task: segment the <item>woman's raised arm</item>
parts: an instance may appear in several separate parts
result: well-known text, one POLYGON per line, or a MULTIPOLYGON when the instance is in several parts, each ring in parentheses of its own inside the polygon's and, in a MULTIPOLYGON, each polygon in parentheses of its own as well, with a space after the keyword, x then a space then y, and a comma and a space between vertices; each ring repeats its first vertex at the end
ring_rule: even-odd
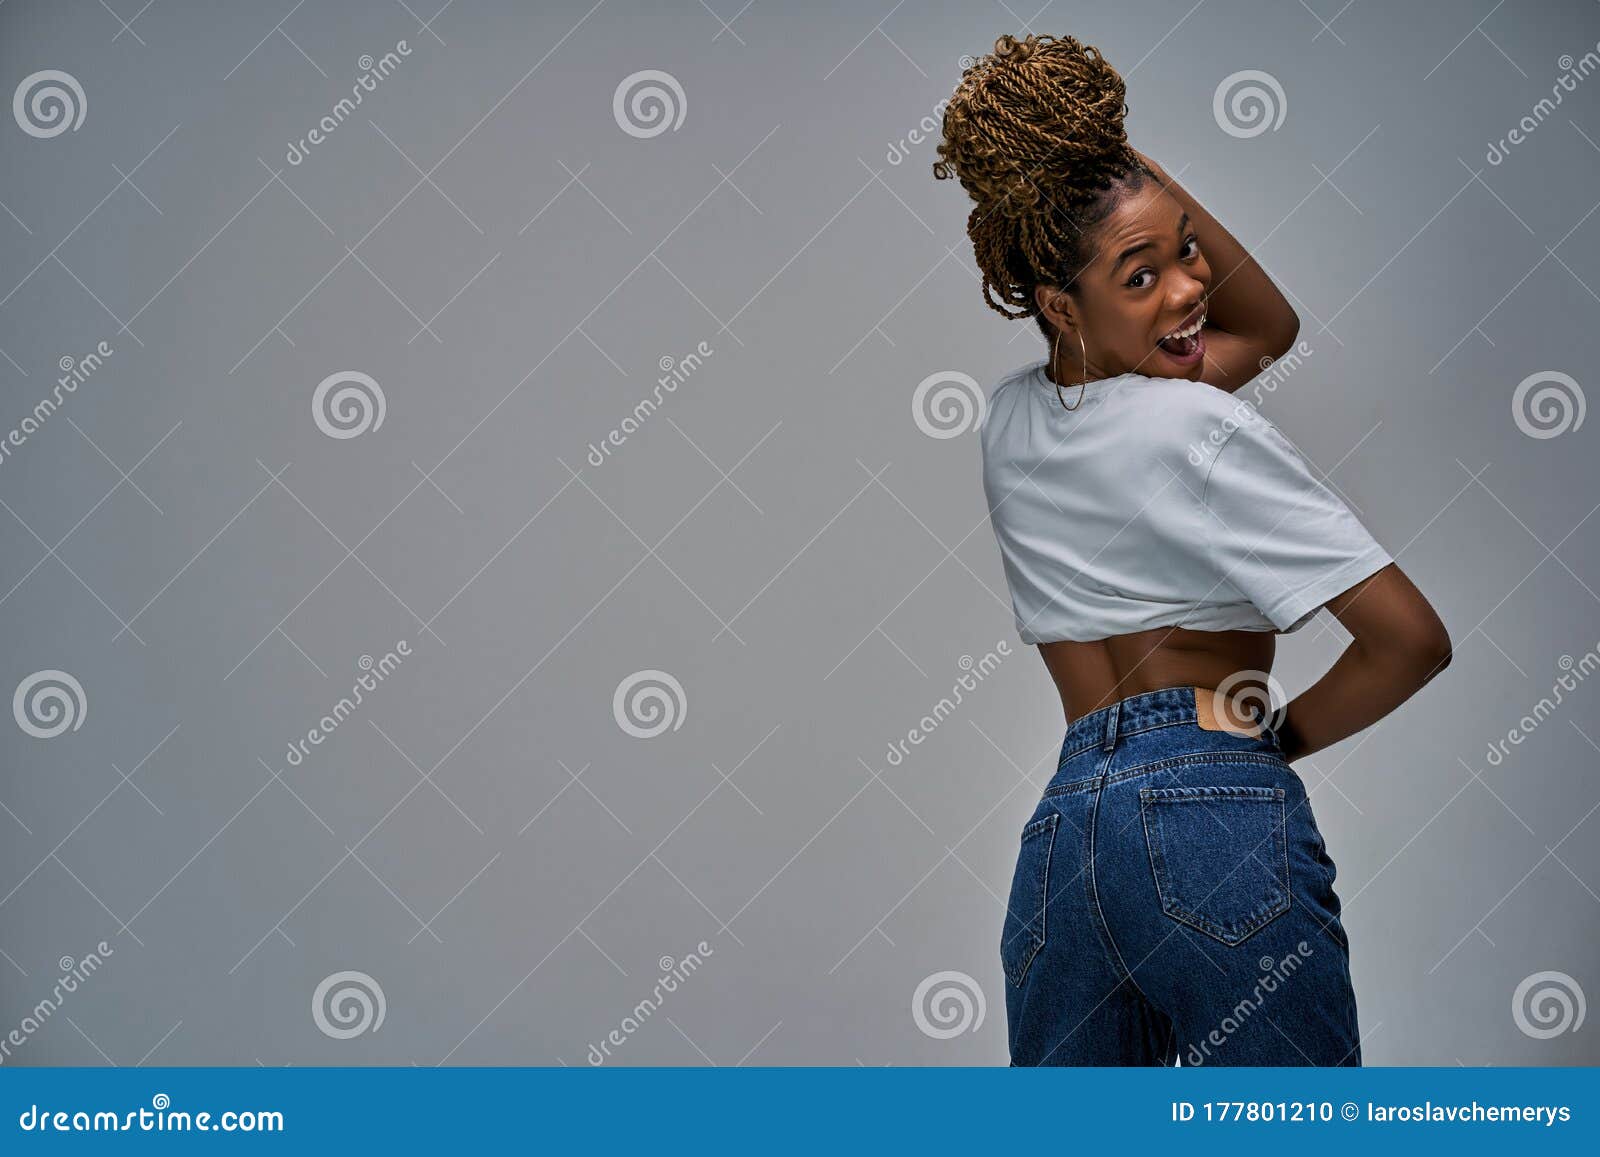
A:
POLYGON ((1264 358, 1278 358, 1291 347, 1299 331, 1299 320, 1290 303, 1235 237, 1153 160, 1138 150, 1134 150, 1186 211, 1214 277, 1207 304, 1206 349, 1202 380, 1232 393, 1262 371, 1264 358))

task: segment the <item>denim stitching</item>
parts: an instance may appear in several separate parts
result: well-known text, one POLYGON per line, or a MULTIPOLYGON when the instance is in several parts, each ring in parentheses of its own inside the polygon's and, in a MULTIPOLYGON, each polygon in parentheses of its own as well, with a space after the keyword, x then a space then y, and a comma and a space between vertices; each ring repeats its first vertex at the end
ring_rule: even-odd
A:
MULTIPOLYGON (((1192 717, 1161 721, 1136 728, 1124 728, 1119 721, 1118 738, 1135 736, 1165 727, 1195 724, 1196 720, 1192 717)), ((1102 740, 1098 738, 1084 744, 1058 759, 1058 770, 1075 757, 1101 746, 1102 740)))
POLYGON ((1285 799, 1286 791, 1280 787, 1264 787, 1245 785, 1179 785, 1165 788, 1140 788, 1140 799, 1152 801, 1220 798, 1268 800, 1281 803, 1285 799))
POLYGON ((1040 905, 1038 917, 1038 933, 1035 947, 1028 960, 1028 966, 1024 967, 1021 978, 1025 979, 1028 968, 1046 943, 1048 934, 1049 875, 1052 866, 1054 845, 1059 827, 1060 813, 1052 812, 1048 828, 1049 833, 1040 884, 1040 905))
MULTIPOLYGON (((1325 857, 1332 863, 1320 830, 1317 825, 1314 814, 1309 810, 1309 797, 1305 801, 1308 822, 1315 839, 1317 851, 1313 856, 1322 884, 1322 889, 1326 894, 1336 897, 1335 884, 1335 871, 1322 864, 1325 857)), ((1341 916, 1337 915, 1325 923, 1318 920, 1319 928, 1327 934, 1348 955, 1349 950, 1348 935, 1342 926, 1341 916), (1337 934, 1329 930, 1337 925, 1337 934)))
POLYGON ((1187 754, 1168 758, 1137 766, 1119 773, 1109 782, 1118 782, 1141 775, 1151 774, 1179 766, 1186 766, 1197 762, 1212 763, 1225 766, 1236 763, 1245 763, 1287 767, 1285 761, 1279 756, 1259 752, 1243 751, 1215 751, 1187 754))
MULTIPOLYGON (((1127 769, 1103 778, 1104 783, 1108 785, 1129 779, 1199 762, 1223 764, 1238 763, 1265 764, 1275 766, 1288 766, 1281 757, 1258 752, 1240 751, 1235 752, 1217 751, 1186 754, 1167 758, 1127 769)), ((1090 789, 1102 782, 1101 775, 1090 778, 1047 787, 1042 798, 1051 798, 1090 789)))
MULTIPOLYGON (((1104 792, 1097 794, 1091 811, 1088 825, 1090 842, 1088 862, 1089 870, 1089 881, 1098 926, 1104 941, 1108 945, 1123 976, 1144 1001, 1152 1007, 1159 1008, 1133 977, 1111 933, 1100 903, 1096 871, 1096 838, 1098 826, 1098 811, 1104 792)), ((1115 747, 1107 755, 1101 766, 1102 778, 1115 757, 1115 747)))
POLYGON ((1179 923, 1197 930, 1230 947, 1240 945, 1289 910, 1292 905, 1292 889, 1288 858, 1284 789, 1239 788, 1233 790, 1173 788, 1153 790, 1180 794, 1154 795, 1151 789, 1140 789, 1140 810, 1147 852, 1162 912, 1179 923), (1278 803, 1279 815, 1275 837, 1283 847, 1282 888, 1285 894, 1283 903, 1274 910, 1270 909, 1246 922, 1247 931, 1233 940, 1227 939, 1218 923, 1200 914, 1174 909, 1175 901, 1169 901, 1162 887, 1162 879, 1167 867, 1160 839, 1152 839, 1149 822, 1150 811, 1162 799, 1196 799, 1211 795, 1222 797, 1269 799, 1252 793, 1265 790, 1273 791, 1272 801, 1278 803))
MULTIPOLYGON (((1347 931, 1342 926, 1342 906, 1341 904, 1341 914, 1335 916, 1323 926, 1325 931, 1331 928, 1337 929, 1337 935, 1330 934, 1337 944, 1344 952, 1348 956, 1350 949, 1347 931)), ((1319 864, 1319 868, 1325 880, 1325 889, 1330 896, 1336 896, 1333 877, 1326 869, 1322 869, 1319 864)))
POLYGON ((1015 969, 1015 976, 1011 976, 1013 969, 1007 969, 1007 978, 1016 988, 1021 986, 1032 963, 1045 943, 1048 900, 1048 879, 1056 833, 1060 816, 1054 811, 1024 827, 1020 842, 1025 845, 1030 838, 1048 829, 1049 837, 1044 853, 1036 920, 1039 926, 1038 935, 1034 935, 1032 929, 1035 917, 1030 915, 1022 931, 1028 938, 1031 948, 1024 959, 1015 969))

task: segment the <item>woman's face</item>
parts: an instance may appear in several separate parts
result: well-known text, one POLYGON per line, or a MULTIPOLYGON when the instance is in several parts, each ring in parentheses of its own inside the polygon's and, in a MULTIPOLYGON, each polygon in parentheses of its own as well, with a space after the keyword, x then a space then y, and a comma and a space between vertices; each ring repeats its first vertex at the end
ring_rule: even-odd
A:
MULTIPOLYGON (((1157 183, 1147 180, 1142 188, 1127 195, 1089 239, 1094 256, 1082 270, 1072 293, 1052 296, 1071 322, 1059 339, 1071 348, 1081 333, 1090 369, 1106 377, 1132 372, 1146 376, 1197 380, 1203 368, 1205 299, 1213 277, 1187 215, 1175 199, 1157 183)), ((1060 329, 1062 316, 1050 317, 1060 329)))

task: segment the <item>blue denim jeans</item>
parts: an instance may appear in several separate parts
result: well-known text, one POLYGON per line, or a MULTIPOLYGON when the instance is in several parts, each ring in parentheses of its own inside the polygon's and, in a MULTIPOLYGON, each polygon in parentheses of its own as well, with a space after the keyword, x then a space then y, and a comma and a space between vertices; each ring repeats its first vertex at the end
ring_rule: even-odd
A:
POLYGON ((1023 830, 1001 941, 1011 1065, 1360 1065, 1360 1043, 1346 937, 1333 884, 1336 870, 1317 828, 1303 782, 1284 759, 1277 735, 1268 727, 1252 738, 1198 727, 1194 687, 1176 687, 1135 695, 1070 723, 1056 772, 1023 830))

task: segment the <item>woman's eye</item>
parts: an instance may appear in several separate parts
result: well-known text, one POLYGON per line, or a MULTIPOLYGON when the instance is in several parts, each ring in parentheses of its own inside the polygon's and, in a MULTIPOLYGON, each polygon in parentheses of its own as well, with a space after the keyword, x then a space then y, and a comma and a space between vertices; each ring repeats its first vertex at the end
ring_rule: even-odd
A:
MULTIPOLYGON (((1157 274, 1149 267, 1144 267, 1135 273, 1126 283, 1128 287, 1138 289, 1149 288, 1157 274)), ((1180 249, 1180 259, 1186 261, 1196 258, 1199 254, 1198 235, 1190 233, 1185 239, 1180 249)))

